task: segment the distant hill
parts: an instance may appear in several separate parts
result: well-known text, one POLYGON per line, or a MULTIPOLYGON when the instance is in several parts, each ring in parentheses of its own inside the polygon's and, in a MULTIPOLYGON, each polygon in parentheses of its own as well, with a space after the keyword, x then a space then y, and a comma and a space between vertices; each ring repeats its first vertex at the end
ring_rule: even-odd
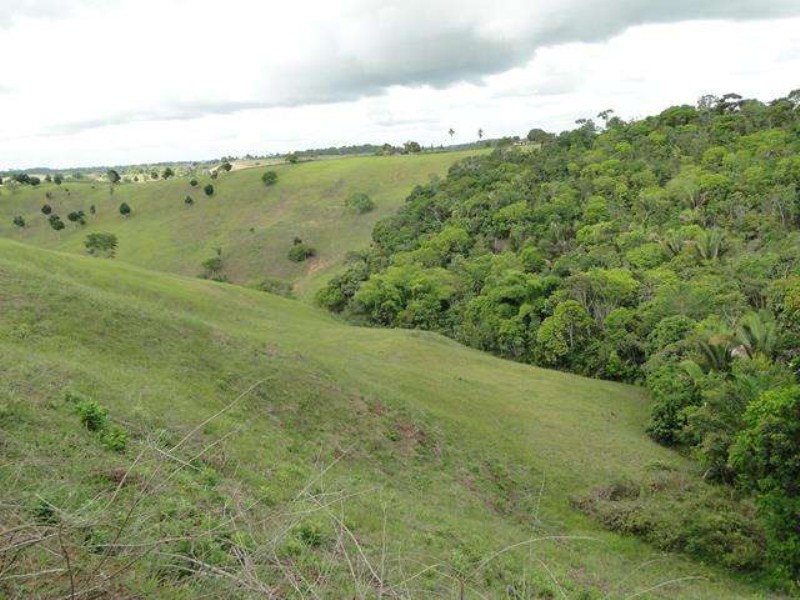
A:
POLYGON ((431 176, 444 176, 452 163, 473 153, 468 151, 400 156, 343 158, 334 160, 256 167, 221 174, 214 180, 201 168, 196 175, 139 183, 119 183, 111 192, 109 184, 98 181, 68 181, 59 186, 47 183, 34 187, 0 188, 0 235, 48 248, 84 253, 83 241, 88 232, 107 231, 119 236, 118 259, 145 267, 193 276, 203 273, 202 263, 221 251, 222 266, 218 274, 235 283, 258 286, 270 278, 272 287, 284 283, 304 296, 315 290, 333 273, 343 269, 346 252, 368 246, 374 222, 398 209, 415 184, 427 182, 431 176), (316 249, 316 255, 303 263, 293 262, 286 257, 296 236, 316 249), (355 193, 367 193, 376 205, 372 211, 361 215, 345 208, 346 199, 355 193), (40 209, 47 203, 68 227, 60 232, 52 230, 40 209), (85 226, 68 222, 68 213, 80 210, 87 216, 85 226), (260 179, 266 170, 274 170, 278 176, 277 184, 267 187, 260 179), (117 209, 124 202, 133 208, 130 217, 122 218, 117 209), (21 230, 11 223, 16 216, 22 216, 28 226, 21 230), (215 187, 211 198, 203 192, 208 183, 215 187), (194 201, 191 207, 184 202, 187 195, 194 201), (189 185, 193 176, 197 179, 197 187, 189 185))

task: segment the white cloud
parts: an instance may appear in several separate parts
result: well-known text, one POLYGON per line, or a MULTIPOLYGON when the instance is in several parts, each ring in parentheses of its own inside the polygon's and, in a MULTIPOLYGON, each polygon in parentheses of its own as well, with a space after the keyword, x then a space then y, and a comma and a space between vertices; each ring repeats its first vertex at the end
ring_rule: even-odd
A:
POLYGON ((0 56, 12 56, 13 68, 4 70, 0 107, 0 168, 42 164, 65 165, 196 158, 232 153, 276 151, 296 147, 416 138, 425 143, 445 142, 442 132, 452 125, 467 140, 481 126, 491 135, 522 133, 530 126, 565 127, 575 118, 613 105, 624 116, 645 114, 675 102, 690 102, 701 93, 733 90, 766 99, 799 86, 786 75, 800 72, 799 19, 786 17, 800 12, 800 4, 794 0, 749 1, 735 0, 688 1, 572 0, 469 2, 421 0, 267 3, 238 0, 127 0, 97 1, 0 0, 11 5, 0 20, 0 56), (728 21, 685 21, 694 18, 724 18, 728 21))

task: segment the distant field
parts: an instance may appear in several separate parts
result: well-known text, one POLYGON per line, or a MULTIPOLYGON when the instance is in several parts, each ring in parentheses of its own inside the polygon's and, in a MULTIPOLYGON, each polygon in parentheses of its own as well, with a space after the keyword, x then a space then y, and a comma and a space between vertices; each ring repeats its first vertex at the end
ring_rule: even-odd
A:
MULTIPOLYGON (((224 572, 237 573, 236 551, 255 559, 265 582, 282 590, 276 597, 291 596, 290 580, 301 577, 318 598, 376 598, 376 580, 409 598, 646 598, 702 600, 765 598, 754 586, 721 572, 606 531, 569 506, 573 495, 620 478, 638 480, 656 468, 695 484, 699 477, 689 461, 649 440, 643 431, 649 403, 640 389, 503 361, 427 332, 353 328, 307 305, 239 287, 145 270, 113 260, 71 256, 0 239, 0 485, 4 490, 0 519, 5 527, 38 519, 44 532, 56 532, 56 522, 67 523, 58 539, 71 555, 80 591, 101 563, 110 574, 150 539, 170 538, 153 557, 134 563, 115 583, 113 596, 186 599, 208 594, 226 597, 227 577, 187 577, 180 565, 195 559, 224 572), (107 450, 80 422, 67 392, 99 401, 130 437, 124 455, 107 450), (131 522, 116 553, 106 560, 97 554, 97 540, 114 540, 119 523, 131 522), (160 455, 178 474, 154 487, 150 483, 160 455), (173 445, 206 419, 211 419, 169 456, 157 454, 159 438, 173 445), (211 417, 258 381, 257 387, 229 409, 211 417), (145 454, 128 479, 120 479, 140 452, 145 454), (185 535, 203 535, 193 546, 180 541, 185 535)), ((12 573, 52 569, 38 578, 5 580, 10 597, 69 597, 69 583, 54 533, 46 540, 52 552, 24 552, 12 573)), ((131 238, 134 219, 118 228, 131 238)), ((346 167, 345 161, 307 168, 346 167)), ((162 186, 182 193, 180 182, 162 186)))
POLYGON ((308 296, 341 267, 346 252, 368 245, 374 221, 396 210, 416 183, 424 183, 433 175, 443 176, 451 164, 475 151, 404 156, 343 158, 237 170, 214 179, 198 175, 199 187, 191 188, 188 176, 145 185, 119 184, 111 195, 108 184, 97 182, 70 182, 60 186, 45 183, 35 188, 20 185, 15 194, 0 187, 0 236, 52 249, 82 253, 85 234, 96 231, 109 231, 119 236, 118 260, 157 270, 195 276, 202 272, 201 263, 221 248, 224 274, 234 283, 256 285, 267 276, 290 281, 300 296, 308 296), (361 216, 345 211, 344 200, 357 191, 371 195, 377 209, 361 216), (317 249, 317 257, 302 263, 294 263, 286 258, 294 237, 299 237, 317 249), (68 227, 59 234, 51 229, 39 208, 48 202, 68 227), (87 214, 88 224, 82 227, 66 221, 67 213, 81 209, 87 214), (259 178, 265 170, 277 170, 278 184, 266 188, 259 178), (122 218, 117 209, 125 201, 134 209, 129 219, 122 218), (11 222, 16 215, 23 215, 29 226, 19 231, 11 222), (202 189, 208 182, 215 186, 214 196, 207 198, 202 189), (187 193, 196 201, 190 208, 183 202, 187 193), (97 208, 96 217, 89 214, 91 204, 97 208))

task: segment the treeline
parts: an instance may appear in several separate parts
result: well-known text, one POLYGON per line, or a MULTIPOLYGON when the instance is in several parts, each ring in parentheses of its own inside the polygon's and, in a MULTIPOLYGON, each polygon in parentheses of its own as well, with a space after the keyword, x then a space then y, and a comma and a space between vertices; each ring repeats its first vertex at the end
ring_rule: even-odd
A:
POLYGON ((503 357, 590 376, 646 385, 655 401, 648 433, 660 443, 684 449, 701 462, 706 476, 758 501, 773 573, 796 582, 800 574, 800 111, 800 90, 766 104, 732 94, 702 97, 696 106, 675 106, 649 118, 626 123, 606 110, 598 116, 603 125, 583 119, 576 129, 557 135, 534 129, 528 137, 534 146, 500 146, 490 155, 467 159, 451 168, 448 177, 416 188, 400 212, 376 224, 371 250, 351 256, 350 267, 319 293, 318 302, 331 310, 372 325, 430 329, 503 357))

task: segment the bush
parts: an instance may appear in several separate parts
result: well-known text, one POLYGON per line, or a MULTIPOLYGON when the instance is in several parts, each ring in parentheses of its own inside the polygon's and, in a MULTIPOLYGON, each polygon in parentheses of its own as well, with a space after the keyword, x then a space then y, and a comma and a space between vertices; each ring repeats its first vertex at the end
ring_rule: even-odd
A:
POLYGON ((132 211, 131 207, 128 204, 124 202, 120 205, 119 210, 120 214, 124 217, 126 217, 130 215, 132 211))
POLYGON ((197 179, 196 178, 192 178, 189 183, 191 187, 197 187, 199 183, 197 179))
POLYGON ((56 231, 60 231, 64 229, 65 225, 57 214, 51 214, 48 219, 48 221, 52 229, 56 231))
POLYGON ((256 286, 258 290, 286 297, 292 297, 293 295, 291 283, 285 280, 277 278, 266 278, 256 286))
POLYGON ((81 209, 77 211, 74 211, 69 213, 67 217, 70 222, 78 223, 84 226, 86 222, 84 213, 81 209))
POLYGON ((368 213, 375 208, 375 203, 366 193, 357 193, 350 196, 345 202, 345 206, 350 210, 360 214, 368 213))
POLYGON ((118 242, 117 236, 111 233, 90 233, 85 240, 84 245, 90 255, 106 255, 110 257, 114 257, 118 242))
POLYGON ((184 201, 185 205, 190 206, 191 206, 194 204, 194 200, 193 199, 190 195, 186 195, 184 201))
POLYGON ((208 184, 204 187, 204 191, 206 195, 210 197, 214 194, 214 187, 212 184, 208 184))
POLYGON ((100 441, 103 446, 108 449, 116 452, 121 453, 126 449, 128 438, 127 432, 117 425, 109 425, 101 434, 100 441))
POLYGON ((267 171, 263 173, 261 178, 263 183, 268 186, 274 185, 277 181, 278 177, 277 173, 274 171, 267 171))
POLYGON ((104 430, 108 423, 108 410, 93 400, 84 399, 77 402, 75 409, 83 425, 90 431, 95 432, 99 432, 104 430))
POLYGON ((15 216, 13 220, 13 224, 18 227, 23 229, 26 225, 25 219, 21 216, 15 216))
POLYGON ((288 253, 288 258, 295 262, 302 262, 315 255, 316 253, 314 248, 302 242, 294 244, 288 253))
POLYGON ((50 215, 53 211, 52 207, 48 204, 44 204, 41 209, 42 214, 46 215, 46 216, 50 215))

